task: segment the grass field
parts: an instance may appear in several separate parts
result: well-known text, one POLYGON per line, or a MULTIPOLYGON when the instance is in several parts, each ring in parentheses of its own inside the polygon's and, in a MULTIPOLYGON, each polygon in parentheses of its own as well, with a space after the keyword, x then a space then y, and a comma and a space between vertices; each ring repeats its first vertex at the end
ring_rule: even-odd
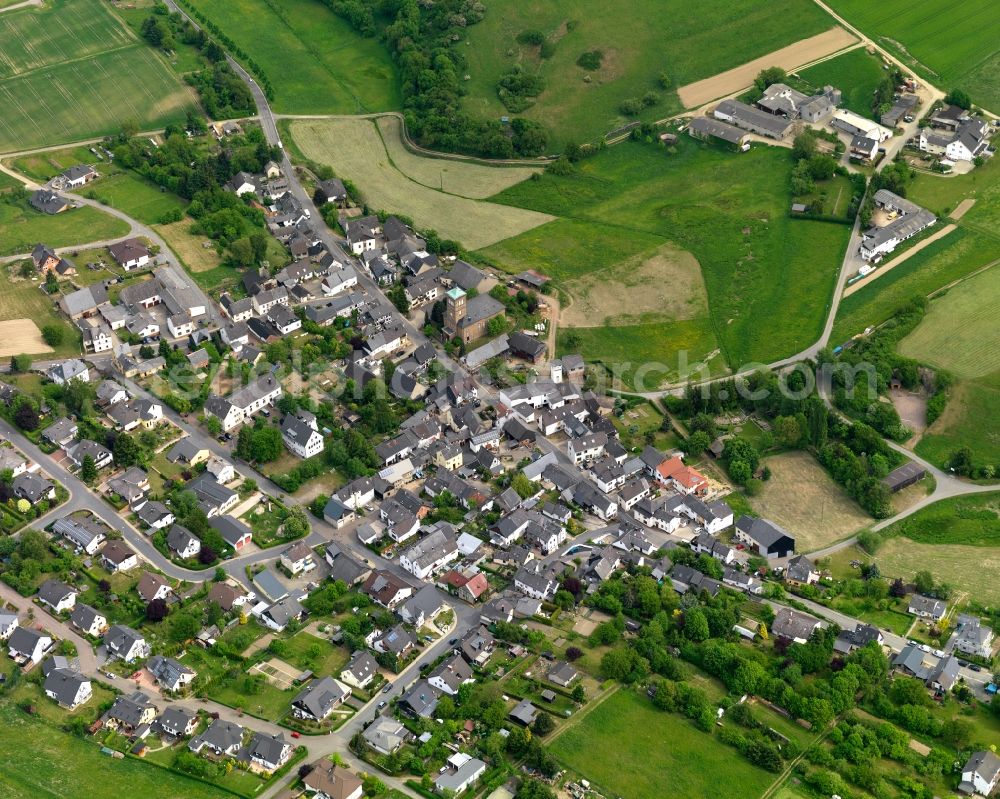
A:
POLYGON ((181 259, 189 270, 197 273, 201 273, 220 268, 221 259, 217 252, 215 243, 203 236, 196 235, 190 232, 193 223, 188 218, 184 220, 166 225, 158 225, 155 229, 164 239, 170 247, 181 259), (208 241, 212 246, 207 248, 202 245, 208 241))
POLYGON ((387 49, 375 38, 366 38, 356 34, 349 24, 316 0, 187 0, 189 4, 208 17, 259 64, 274 88, 273 111, 284 113, 319 114, 323 113, 354 114, 398 109, 402 105, 396 73, 387 49))
POLYGON ((622 325, 708 317, 707 296, 699 264, 690 253, 665 243, 653 251, 618 263, 601 271, 593 271, 574 279, 563 282, 560 287, 573 298, 571 304, 560 311, 560 326, 588 326, 599 324, 622 325))
POLYGON ((997 324, 996 310, 1000 305, 1000 271, 992 268, 972 277, 933 300, 926 315, 916 329, 900 342, 899 349, 902 354, 946 369, 962 377, 980 377, 1000 369, 1000 328, 997 324))
POLYGON ((868 53, 862 46, 853 50, 801 71, 797 74, 815 90, 821 90, 824 85, 832 85, 841 89, 844 98, 840 106, 848 109, 868 118, 873 118, 871 102, 874 91, 884 75, 881 59, 868 53))
POLYGON ((611 24, 607 5, 596 0, 497 0, 489 5, 485 20, 469 28, 466 46, 460 45, 469 62, 465 109, 494 119, 509 113, 497 96, 497 80, 516 64, 543 76, 546 87, 533 106, 519 115, 538 120, 551 132, 553 150, 560 150, 565 142, 595 139, 629 120, 618 110, 623 100, 656 91, 661 100, 642 114, 647 119, 661 118, 680 110, 676 87, 717 74, 833 26, 833 20, 813 4, 802 0, 752 0, 738 4, 713 0, 695 5, 677 0, 622 0, 614 6, 614 17, 629 24, 611 24), (539 46, 518 43, 518 36, 528 30, 544 34, 552 56, 541 59, 539 46), (595 51, 602 53, 599 69, 587 70, 576 64, 582 53, 595 51), (667 86, 661 85, 660 76, 665 75, 667 86))
POLYGON ((9 111, 0 116, 0 152, 104 135, 118 129, 126 121, 134 121, 142 130, 181 120, 195 103, 193 93, 152 49, 137 40, 100 0, 63 0, 49 7, 21 9, 4 14, 0 22, 0 105, 9 111))
MULTIPOLYGON (((418 226, 436 229, 442 237, 457 240, 470 249, 478 249, 550 221, 551 217, 532 211, 461 197, 427 187, 409 177, 393 165, 373 120, 294 120, 289 128, 297 146, 309 160, 331 165, 338 175, 351 180, 360 186, 364 200, 372 208, 409 215, 418 226)), ((478 167, 492 173, 493 167, 478 167)))
POLYGON ((41 290, 38 283, 27 280, 11 280, 6 269, 0 269, 0 320, 31 319, 40 330, 45 324, 56 324, 64 330, 63 341, 48 358, 68 357, 80 354, 80 334, 56 309, 53 302, 41 290))
POLYGON ((128 234, 130 226, 122 220, 88 206, 69 209, 58 215, 47 215, 35 210, 28 205, 1 203, 0 208, 0 256, 30 252, 34 245, 41 241, 52 247, 61 247, 101 240, 112 239, 128 234))
POLYGON ((785 528, 795 536, 797 551, 807 552, 822 548, 857 531, 870 524, 871 520, 854 501, 849 498, 812 456, 804 452, 790 452, 767 458, 766 462, 772 472, 772 478, 764 483, 760 495, 750 498, 751 507, 761 516, 772 520, 785 528))
POLYGON ((933 504, 892 525, 884 531, 884 535, 900 535, 922 544, 943 544, 985 547, 1000 547, 1000 492, 973 495, 943 500, 933 504))
MULTIPOLYGON (((795 353, 818 338, 849 234, 849 226, 789 219, 787 186, 792 162, 786 150, 761 146, 738 156, 682 137, 673 154, 655 146, 631 143, 616 146, 578 164, 575 174, 563 177, 546 174, 539 180, 526 181, 496 196, 496 200, 562 217, 561 221, 483 250, 483 256, 502 268, 517 272, 528 263, 560 280, 571 279, 670 242, 689 252, 700 263, 709 301, 709 319, 716 338, 700 338, 698 357, 720 346, 726 364, 735 368, 752 361, 766 362, 795 353), (565 243, 577 230, 585 235, 575 245, 565 243)), ((620 326, 613 335, 651 349, 648 332, 620 326)), ((580 328, 574 334, 590 330, 592 343, 608 340, 609 328, 580 328)), ((584 350, 585 358, 611 358, 611 353, 584 350)), ((674 357, 675 352, 661 351, 656 361, 674 357)), ((692 325, 686 323, 684 338, 691 340, 692 325)), ((709 324, 698 323, 698 332, 708 332, 709 324)))
POLYGON ((995 111, 1000 110, 1000 20, 993 0, 969 0, 961 5, 961 13, 949 19, 948 24, 940 24, 952 7, 944 0, 929 0, 916 4, 903 0, 886 0, 874 4, 866 0, 830 0, 829 5, 849 22, 888 48, 926 77, 945 88, 959 87, 967 90, 975 101, 995 111))
POLYGON ((98 745, 64 732, 49 723, 27 716, 15 707, 13 701, 5 700, 0 706, 0 760, 4 764, 1 779, 5 799, 117 799, 126 795, 154 795, 162 799, 223 799, 229 794, 205 784, 131 758, 115 760, 101 754, 98 745))
POLYGON ((377 119, 377 126, 392 164, 412 181, 433 189, 473 199, 485 199, 540 172, 540 168, 491 166, 465 161, 426 157, 412 152, 402 144, 402 122, 396 116, 384 116, 377 119))
POLYGON ((80 191, 83 195, 97 200, 105 205, 123 211, 133 218, 145 224, 155 224, 167 213, 175 210, 183 212, 188 204, 176 195, 166 191, 161 191, 159 187, 132 172, 119 171, 103 177, 80 191))
POLYGON ((987 376, 959 381, 951 390, 951 395, 943 413, 927 430, 914 448, 918 454, 942 467, 946 467, 953 452, 966 446, 972 451, 974 463, 978 465, 1000 465, 1000 429, 995 422, 1000 418, 1000 370, 987 376))
POLYGON ((944 582, 968 593, 978 601, 988 605, 1000 604, 1000 582, 994 578, 1000 568, 1000 547, 985 547, 943 544, 927 544, 917 543, 905 537, 898 537, 885 542, 877 553, 876 561, 883 575, 911 580, 918 570, 929 570, 938 582, 944 582))
POLYGON ((841 344, 867 327, 880 324, 893 315, 900 306, 916 296, 926 296, 998 259, 997 243, 991 238, 966 230, 964 223, 947 236, 929 245, 902 264, 843 300, 839 307, 831 339, 832 345, 841 344))
POLYGON ((715 799, 719 794, 719 785, 726 785, 725 795, 734 799, 759 797, 773 780, 773 776, 751 765, 733 750, 699 731, 680 715, 659 711, 647 700, 626 688, 619 690, 589 713, 578 724, 572 725, 551 744, 550 751, 561 762, 591 781, 607 795, 641 799, 715 799))

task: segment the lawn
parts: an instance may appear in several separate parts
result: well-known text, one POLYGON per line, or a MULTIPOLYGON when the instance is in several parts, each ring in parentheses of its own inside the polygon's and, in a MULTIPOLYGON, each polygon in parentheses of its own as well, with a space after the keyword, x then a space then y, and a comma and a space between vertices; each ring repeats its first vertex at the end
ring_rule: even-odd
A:
POLYGON ((319 676, 329 676, 338 677, 340 672, 348 662, 350 655, 346 650, 308 632, 303 631, 296 634, 284 642, 288 649, 282 657, 282 659, 304 670, 310 670, 319 676))
POLYGON ((0 759, 3 763, 3 782, 5 799, 118 799, 122 796, 154 795, 162 799, 222 799, 229 794, 200 782, 156 767, 134 758, 116 760, 103 755, 96 744, 66 733, 40 719, 27 716, 15 707, 12 701, 5 700, 0 706, 0 759))
POLYGON ((774 779, 772 775, 751 765, 733 750, 695 728, 691 722, 676 714, 659 711, 646 699, 627 689, 620 689, 575 724, 571 721, 550 746, 551 753, 564 764, 593 782, 606 795, 627 797, 631 799, 715 799, 719 794, 719 785, 726 786, 725 795, 734 799, 759 797, 774 779))
MULTIPOLYGON (((591 328, 588 343, 605 344, 609 337, 640 344, 642 357, 630 352, 630 361, 676 359, 676 346, 694 350, 688 360, 697 361, 717 347, 723 352, 719 371, 791 355, 812 343, 821 331, 850 231, 849 226, 788 218, 788 184, 792 163, 786 149, 759 146, 738 155, 683 137, 670 155, 657 146, 635 143, 618 145, 579 163, 574 174, 565 177, 547 174, 497 194, 496 200, 574 220, 579 225, 602 226, 592 246, 604 249, 598 268, 644 251, 658 240, 690 252, 700 265, 708 297, 709 317, 666 326, 664 345, 650 343, 650 327, 591 328)), ((576 277, 594 269, 593 261, 560 251, 567 234, 565 226, 549 247, 542 228, 482 252, 491 261, 503 266, 509 257, 519 267, 531 252, 547 254, 536 262, 544 271, 547 261, 560 265, 559 278, 576 277)), ((598 349, 583 352, 585 357, 611 358, 612 353, 598 349)))
POLYGON ((820 91, 824 85, 832 85, 841 90, 843 99, 840 107, 848 109, 868 118, 874 118, 871 103, 874 91, 885 74, 881 59, 868 53, 862 46, 841 55, 827 60, 799 72, 799 77, 810 85, 814 91, 820 91))
POLYGON ((831 27, 834 21, 815 5, 803 0, 751 0, 737 4, 716 0, 695 4, 671 0, 622 0, 614 5, 614 17, 626 24, 613 24, 609 19, 607 5, 596 0, 498 0, 489 5, 484 20, 468 29, 467 45, 461 48, 469 63, 464 108, 478 115, 494 118, 510 114, 497 95, 497 83, 501 75, 516 66, 541 75, 546 87, 533 106, 518 114, 541 122, 550 131, 551 150, 559 151, 566 141, 595 140, 629 120, 620 113, 621 101, 656 91, 660 101, 643 112, 640 118, 663 118, 681 109, 675 88, 699 79, 709 77, 831 27), (520 34, 536 31, 545 37, 546 58, 542 58, 540 46, 518 42, 520 34), (600 65, 591 71, 576 64, 581 54, 600 52, 600 65))
POLYGON ((852 24, 876 40, 931 81, 944 88, 960 87, 968 91, 974 101, 982 104, 994 111, 1000 110, 1000 22, 994 0, 968 0, 962 5, 960 14, 949 16, 952 6, 944 0, 929 0, 916 4, 903 0, 886 0, 874 4, 866 0, 830 0, 830 6, 852 24), (948 16, 949 24, 940 24, 948 16))
POLYGON ((887 320, 903 305, 915 296, 926 296, 968 275, 997 259, 997 243, 988 236, 966 230, 964 223, 947 236, 932 243, 900 265, 858 291, 843 299, 839 307, 831 339, 832 345, 841 344, 870 326, 876 326, 887 320))
POLYGON ((790 452, 766 458, 766 464, 772 471, 771 479, 763 483, 761 492, 749 500, 758 516, 773 520, 795 536, 797 551, 808 552, 825 547, 856 532, 871 523, 871 519, 833 480, 810 454, 803 452, 790 452))
POLYGON ((0 116, 0 152, 105 135, 117 130, 128 120, 144 130, 183 120, 187 111, 196 106, 194 94, 153 50, 140 42, 101 0, 65 0, 50 7, 21 9, 4 14, 0 42, 0 105, 10 112, 0 116))
POLYGON ((46 358, 68 357, 81 354, 81 342, 79 333, 57 310, 52 300, 44 294, 38 284, 29 280, 11 280, 5 270, 0 270, 0 321, 27 318, 32 319, 40 330, 45 324, 55 324, 63 330, 63 341, 46 358))
MULTIPOLYGON (((306 158, 318 163, 330 165, 339 176, 350 180, 360 187, 363 200, 370 208, 405 214, 413 219, 417 226, 435 229, 443 238, 457 240, 469 249, 478 249, 550 221, 552 217, 531 211, 462 197, 428 187, 403 172, 391 160, 374 121, 363 119, 296 120, 289 125, 291 137, 306 158)), ((449 191, 457 191, 458 185, 447 184, 449 191)), ((416 176, 425 180, 426 175, 421 173, 416 176)), ((478 169, 494 171, 489 166, 478 169)))
POLYGON ((189 271, 196 273, 207 272, 221 267, 221 259, 216 248, 217 244, 204 236, 192 234, 191 229, 194 225, 193 221, 189 219, 182 219, 181 221, 165 225, 158 225, 155 229, 161 235, 168 245, 178 256, 189 271), (205 247, 205 242, 211 246, 205 247))
POLYGON ((275 96, 272 105, 275 112, 309 114, 356 114, 399 109, 402 103, 395 69, 387 48, 376 39, 359 36, 349 24, 318 0, 283 0, 279 3, 268 0, 187 0, 183 3, 208 17, 258 63, 273 86, 275 96))
POLYGON ((915 447, 916 453, 942 467, 946 467, 953 452, 965 446, 972 450, 974 464, 980 465, 1000 463, 1000 429, 995 422, 1000 416, 1000 370, 984 377, 959 381, 952 389, 948 402, 943 413, 925 432, 915 447))
POLYGON ((135 219, 146 224, 157 224, 167 213, 175 211, 183 212, 188 204, 178 196, 164 190, 134 173, 118 171, 100 178, 79 192, 89 198, 96 199, 104 205, 123 211, 135 219))
POLYGON ((129 225, 122 220, 104 213, 92 207, 71 208, 57 215, 47 215, 37 211, 26 203, 0 203, 0 255, 29 253, 40 240, 53 247, 64 247, 121 237, 129 233, 129 225))

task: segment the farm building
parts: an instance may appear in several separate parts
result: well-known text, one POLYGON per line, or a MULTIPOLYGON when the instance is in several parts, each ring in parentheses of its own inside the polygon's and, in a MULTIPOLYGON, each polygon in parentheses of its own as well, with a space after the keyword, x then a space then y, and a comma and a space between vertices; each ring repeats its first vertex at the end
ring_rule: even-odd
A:
POLYGON ((874 139, 881 143, 892 137, 892 131, 872 121, 845 109, 838 109, 834 113, 830 123, 832 127, 845 132, 853 136, 862 135, 868 138, 874 139))
POLYGON ((929 211, 885 189, 879 189, 874 196, 875 206, 893 217, 887 224, 879 227, 873 226, 863 233, 859 253, 866 260, 879 260, 883 256, 890 253, 902 242, 916 235, 937 221, 936 217, 929 211))
POLYGON ((714 138, 742 147, 748 139, 748 134, 734 126, 718 120, 705 117, 695 117, 688 126, 688 132, 692 137, 703 140, 714 138))
POLYGON ((916 463, 911 461, 899 467, 888 474, 882 481, 893 493, 915 484, 925 477, 926 471, 923 467, 916 463))
POLYGON ((785 138, 793 128, 793 122, 780 116, 776 116, 735 100, 728 99, 722 101, 713 113, 717 119, 753 133, 772 139, 781 140, 785 138))
POLYGON ((768 87, 761 98, 756 104, 763 111, 789 120, 802 119, 808 122, 816 122, 830 115, 841 101, 841 92, 830 85, 824 87, 822 92, 812 96, 806 95, 782 83, 775 83, 768 87))

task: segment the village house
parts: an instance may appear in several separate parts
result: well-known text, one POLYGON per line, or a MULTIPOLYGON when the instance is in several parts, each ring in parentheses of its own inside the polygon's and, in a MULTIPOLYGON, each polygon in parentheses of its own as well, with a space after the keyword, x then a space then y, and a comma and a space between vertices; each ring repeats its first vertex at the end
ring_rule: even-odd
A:
POLYGON ((149 645, 141 634, 131 628, 124 625, 114 625, 106 633, 103 640, 109 657, 116 658, 129 663, 149 657, 151 650, 149 645))
POLYGON ((292 702, 292 712, 295 718, 308 720, 317 723, 325 719, 351 695, 351 689, 329 676, 315 680, 303 689, 292 702))
POLYGON ((33 665, 39 663, 47 652, 53 647, 53 639, 47 634, 41 631, 27 627, 17 626, 7 639, 8 655, 16 663, 23 666, 27 664, 33 665))
POLYGON ((89 701, 93 694, 90 680, 79 672, 68 668, 55 668, 48 672, 44 682, 43 689, 47 696, 57 702, 60 707, 72 711, 89 701))
POLYGON ((765 519, 742 516, 736 521, 734 538, 738 542, 743 544, 754 553, 768 559, 774 559, 788 557, 794 553, 795 539, 787 532, 772 522, 765 519))
POLYGON ((981 750, 973 753, 962 768, 961 779, 958 789, 962 794, 976 794, 983 797, 988 797, 1000 783, 1000 758, 993 751, 981 750))

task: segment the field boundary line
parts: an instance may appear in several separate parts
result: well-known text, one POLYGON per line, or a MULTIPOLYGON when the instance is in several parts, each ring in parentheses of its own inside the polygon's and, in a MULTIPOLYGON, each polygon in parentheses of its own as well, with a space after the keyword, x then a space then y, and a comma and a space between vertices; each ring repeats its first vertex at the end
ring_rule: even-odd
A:
POLYGON ((606 689, 591 700, 583 709, 569 719, 567 723, 557 728, 549 737, 545 738, 546 745, 550 745, 559 737, 567 731, 575 727, 595 709, 606 700, 622 688, 621 684, 615 682, 612 686, 606 689))
POLYGON ((996 259, 980 268, 945 285, 936 289, 927 295, 928 299, 932 299, 939 294, 948 290, 994 267, 1000 263, 1000 259, 996 259))

